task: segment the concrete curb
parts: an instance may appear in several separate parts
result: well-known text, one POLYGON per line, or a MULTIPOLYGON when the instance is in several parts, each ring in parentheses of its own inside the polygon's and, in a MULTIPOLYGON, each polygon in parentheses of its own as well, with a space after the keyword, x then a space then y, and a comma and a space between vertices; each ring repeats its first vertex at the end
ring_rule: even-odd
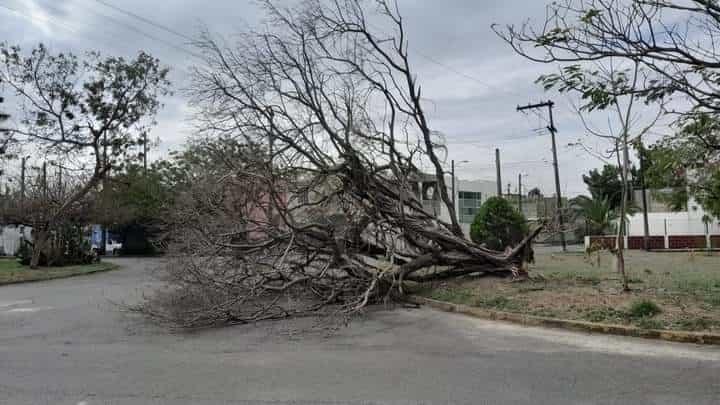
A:
POLYGON ((119 264, 105 262, 105 267, 91 271, 79 273, 75 273, 63 275, 55 277, 44 278, 38 279, 24 280, 8 281, 0 281, 0 287, 4 286, 20 284, 33 283, 63 279, 88 275, 91 275, 97 273, 112 271, 121 268, 119 264))
POLYGON ((678 331, 644 329, 631 326, 596 323, 581 321, 559 319, 490 310, 466 305, 450 303, 412 295, 407 297, 412 303, 429 306, 440 311, 459 313, 483 319, 512 322, 528 326, 535 326, 565 329, 593 333, 598 333, 654 339, 676 342, 715 345, 720 345, 720 334, 678 331))

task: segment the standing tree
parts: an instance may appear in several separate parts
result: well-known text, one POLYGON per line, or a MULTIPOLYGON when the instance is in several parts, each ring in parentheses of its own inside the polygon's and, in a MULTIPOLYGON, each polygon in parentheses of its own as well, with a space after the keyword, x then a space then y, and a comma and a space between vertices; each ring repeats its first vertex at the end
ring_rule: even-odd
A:
POLYGON ((115 171, 104 181, 103 188, 93 195, 94 199, 93 215, 94 223, 103 224, 115 233, 119 234, 123 254, 147 254, 154 253, 155 247, 152 242, 160 235, 164 218, 172 200, 172 195, 180 190, 170 188, 157 164, 151 165, 146 171, 142 165, 132 164, 127 164, 120 170, 115 171))
MULTIPOLYGON (((10 118, 10 115, 4 112, 0 108, 0 134, 4 134, 10 131, 10 130, 2 125, 10 118)), ((4 97, 0 96, 0 105, 4 103, 4 97)), ((2 85, 2 81, 0 78, 0 86, 2 85)))
POLYGON ((585 235, 604 235, 608 232, 616 230, 617 213, 616 209, 611 206, 607 199, 592 198, 582 195, 571 199, 570 205, 574 212, 576 218, 582 220, 585 224, 585 235))
POLYGON ((582 176, 584 182, 587 186, 592 199, 609 203, 610 209, 615 209, 619 207, 621 202, 622 186, 620 170, 617 165, 605 164, 601 171, 597 169, 590 170, 588 174, 582 176))
MULTIPOLYGON (((681 129, 663 141, 663 145, 678 149, 680 155, 685 154, 687 145, 696 150, 683 165, 687 168, 694 168, 698 176, 688 176, 689 189, 707 209, 714 204, 713 179, 720 176, 720 145, 716 131, 710 129, 720 127, 720 56, 715 45, 720 39, 720 4, 715 0, 560 0, 548 5, 545 22, 536 26, 529 21, 519 26, 493 27, 498 35, 510 44, 515 51, 533 61, 544 63, 582 64, 621 59, 629 63, 638 65, 643 75, 632 87, 615 87, 613 96, 633 95, 648 102, 673 99, 675 108, 669 111, 677 119, 676 123, 681 129), (709 155, 700 165, 693 157, 709 155)), ((601 101, 603 91, 587 96, 596 101, 601 101)))
POLYGON ((19 145, 58 161, 85 175, 83 184, 54 205, 47 215, 34 223, 34 242, 31 267, 35 268, 51 234, 64 216, 93 189, 98 186, 111 168, 121 163, 123 158, 146 130, 160 106, 159 97, 168 93, 167 69, 160 66, 158 60, 143 52, 130 61, 120 57, 101 58, 98 53, 89 53, 83 59, 71 53, 52 54, 41 44, 26 55, 18 46, 9 46, 3 43, 0 47, 0 77, 15 94, 20 102, 19 126, 5 134, 19 145))
POLYGON ((270 0, 261 1, 268 15, 269 26, 264 31, 243 33, 232 46, 205 35, 197 42, 206 64, 196 69, 192 97, 204 135, 236 138, 244 146, 242 159, 223 161, 226 172, 214 181, 195 182, 192 197, 187 199, 185 220, 175 224, 176 263, 168 267, 174 287, 168 297, 155 297, 144 308, 147 313, 186 326, 225 322, 245 322, 319 312, 331 307, 344 314, 355 313, 370 304, 401 298, 406 280, 419 282, 479 272, 519 275, 525 246, 536 230, 505 253, 488 249, 464 238, 447 189, 440 152, 443 147, 426 114, 421 89, 411 68, 406 28, 395 4, 383 1, 327 0, 304 2, 296 9, 270 0), (420 199, 421 163, 430 167, 435 189, 450 215, 447 223, 424 209, 420 199), (384 22, 390 35, 370 28, 384 22))
MULTIPOLYGON (((611 58, 606 65, 599 63, 594 64, 595 68, 585 68, 576 64, 562 67, 559 73, 540 76, 538 81, 543 84, 546 90, 556 88, 561 92, 570 92, 579 96, 584 103, 578 108, 578 113, 587 131, 595 137, 608 141, 611 146, 605 153, 604 158, 616 160, 619 177, 613 180, 615 169, 610 166, 608 179, 611 183, 619 180, 619 184, 614 185, 615 190, 607 190, 607 182, 600 182, 595 186, 602 186, 594 188, 592 182, 588 184, 593 197, 607 202, 617 211, 618 225, 617 229, 615 253, 618 273, 622 276, 623 290, 629 291, 628 279, 624 259, 624 239, 627 234, 627 216, 630 212, 630 193, 632 189, 631 174, 630 147, 633 142, 641 140, 646 133, 651 130, 663 113, 663 101, 658 99, 660 107, 654 115, 650 114, 650 119, 642 119, 648 112, 639 113, 635 111, 638 97, 631 90, 636 89, 643 75, 637 62, 628 68, 617 67, 611 58), (593 127, 588 118, 589 114, 597 110, 607 110, 610 114, 607 131, 600 131, 593 127)), ((583 177, 587 181, 592 179, 583 177)))
POLYGON ((512 206, 507 199, 500 197, 492 197, 483 203, 471 226, 470 233, 472 240, 495 250, 502 250, 516 245, 524 238, 528 231, 527 221, 521 212, 512 206))
MULTIPOLYGON (((2 105, 5 101, 4 97, 0 95, 0 139, 2 140, 2 144, 0 144, 0 155, 3 159, 7 159, 7 149, 10 142, 11 138, 6 135, 10 132, 10 129, 3 125, 10 119, 10 115, 2 110, 2 105)), ((1 76, 0 79, 0 90, 2 90, 3 81, 1 76)))

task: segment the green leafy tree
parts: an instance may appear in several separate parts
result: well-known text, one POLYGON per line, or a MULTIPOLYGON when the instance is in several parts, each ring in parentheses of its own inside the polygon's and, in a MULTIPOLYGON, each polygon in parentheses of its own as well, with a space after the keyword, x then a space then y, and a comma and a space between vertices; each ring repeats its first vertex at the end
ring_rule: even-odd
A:
POLYGON ((620 177, 620 170, 617 166, 606 164, 601 171, 597 169, 590 170, 588 174, 582 176, 583 181, 587 186, 593 201, 601 201, 605 203, 612 209, 620 205, 622 193, 622 183, 620 177))
POLYGON ((470 233, 471 238, 474 242, 484 244, 490 249, 501 250, 518 244, 528 234, 528 226, 525 217, 505 199, 500 197, 491 197, 482 205, 471 226, 470 233))
POLYGON ((171 208, 175 190, 171 189, 163 176, 163 172, 159 168, 163 163, 155 163, 145 170, 143 166, 138 164, 127 164, 121 172, 115 173, 105 182, 105 187, 95 195, 94 221, 104 225, 120 235, 123 253, 134 254, 147 254, 155 252, 155 248, 151 241, 162 232, 165 213, 171 208))
POLYGON ((197 137, 189 140, 182 150, 171 152, 170 158, 154 163, 154 170, 158 172, 166 186, 176 190, 182 190, 190 188, 194 182, 209 175, 220 177, 225 175, 228 167, 242 168, 247 157, 248 150, 252 149, 261 154, 265 153, 260 146, 248 144, 246 140, 242 140, 231 137, 223 137, 213 138, 197 137))
POLYGON ((0 48, 0 77, 20 101, 19 127, 9 132, 5 139, 32 147, 33 151, 50 159, 74 165, 73 172, 84 173, 86 180, 81 186, 53 204, 47 215, 33 222, 34 239, 32 267, 36 267, 51 234, 71 207, 83 199, 99 185, 113 167, 120 167, 154 122, 153 118, 161 106, 160 97, 169 93, 168 69, 161 66, 158 60, 143 52, 130 60, 120 57, 102 57, 97 53, 88 53, 83 58, 70 53, 52 53, 42 44, 26 54, 19 47, 1 43, 0 48))
POLYGON ((590 235, 604 235, 610 232, 614 232, 616 228, 616 222, 618 218, 617 213, 610 202, 606 199, 590 198, 586 196, 578 196, 570 201, 570 205, 574 212, 576 217, 586 223, 586 233, 590 235))
POLYGON ((653 197, 666 204, 674 211, 678 211, 686 209, 689 196, 689 189, 686 161, 682 156, 681 150, 659 143, 644 149, 645 174, 646 186, 652 192, 653 197))
POLYGON ((720 125, 711 114, 698 114, 691 119, 683 120, 683 125, 676 136, 667 138, 647 149, 645 157, 646 165, 646 177, 649 187, 659 190, 654 195, 666 203, 674 210, 686 210, 688 198, 692 196, 701 204, 706 211, 716 218, 720 217, 720 195, 718 181, 720 177, 720 125))

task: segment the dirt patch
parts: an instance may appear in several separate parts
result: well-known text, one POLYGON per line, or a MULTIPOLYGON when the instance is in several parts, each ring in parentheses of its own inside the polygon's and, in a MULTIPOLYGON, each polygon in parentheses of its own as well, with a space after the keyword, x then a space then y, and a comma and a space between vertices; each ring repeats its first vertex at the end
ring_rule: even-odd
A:
POLYGON ((657 329, 720 332, 720 257, 682 253, 661 253, 631 252, 627 262, 630 275, 632 293, 621 292, 619 278, 613 270, 613 258, 607 254, 591 257, 557 254, 540 255, 531 270, 532 279, 524 282, 516 282, 490 277, 475 278, 469 277, 423 287, 421 294, 439 300, 510 312, 575 320, 631 325, 649 329, 657 329))

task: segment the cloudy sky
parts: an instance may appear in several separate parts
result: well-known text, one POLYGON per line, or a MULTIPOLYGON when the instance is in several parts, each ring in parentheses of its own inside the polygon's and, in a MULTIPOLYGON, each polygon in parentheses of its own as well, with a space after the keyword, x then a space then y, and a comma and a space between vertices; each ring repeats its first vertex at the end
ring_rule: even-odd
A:
MULTIPOLYGON (((516 55, 490 29, 492 23, 519 23, 528 18, 539 20, 544 16, 545 0, 450 0, 444 1, 400 0, 400 7, 408 28, 411 52, 431 115, 431 126, 447 135, 450 159, 469 162, 457 165, 458 177, 466 179, 494 179, 494 148, 501 149, 504 190, 512 182, 511 190, 516 190, 518 173, 527 173, 525 191, 537 185, 547 196, 554 193, 551 145, 548 131, 538 129, 546 126, 547 112, 524 114, 515 111, 517 105, 552 98, 557 104, 555 114, 562 193, 571 196, 586 192, 580 174, 602 163, 583 151, 567 145, 586 135, 566 96, 545 92, 532 82, 541 74, 553 71, 553 66, 534 64, 516 55)), ((107 6, 111 5, 167 27, 180 34, 192 37, 202 24, 218 35, 231 35, 244 27, 257 25, 263 16, 251 0, 0 0, 0 39, 29 48, 42 41, 54 51, 70 49, 76 52, 93 49, 104 53, 132 56, 140 49, 150 52, 171 68, 173 84, 180 89, 187 81, 186 68, 197 61, 186 45, 187 39, 156 27, 141 19, 107 6)), ((191 131, 187 121, 188 111, 181 96, 165 99, 166 106, 158 118, 159 124, 152 134, 162 142, 153 157, 180 147, 191 131)))

